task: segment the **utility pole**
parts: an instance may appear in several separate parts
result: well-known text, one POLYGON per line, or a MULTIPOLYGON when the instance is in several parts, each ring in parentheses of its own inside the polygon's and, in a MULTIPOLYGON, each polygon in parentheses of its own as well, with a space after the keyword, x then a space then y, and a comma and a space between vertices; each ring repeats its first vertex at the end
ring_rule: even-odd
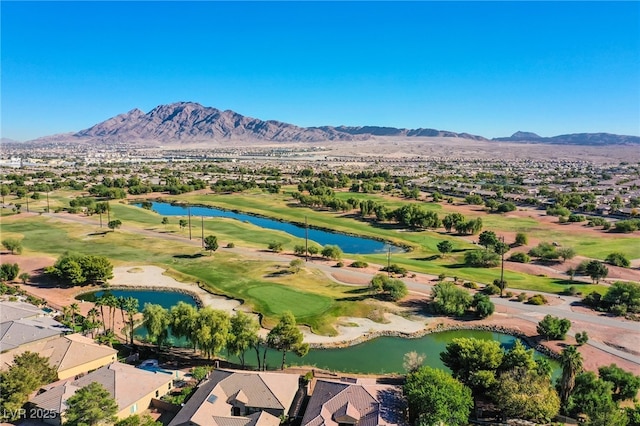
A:
POLYGON ((305 216, 305 261, 308 261, 308 225, 307 216, 305 216))
MULTIPOLYGON (((503 286, 504 280, 504 249, 501 249, 501 287, 503 286)), ((501 237, 501 241, 504 245, 504 236, 501 237)))
POLYGON ((107 202, 106 207, 108 218, 108 224, 110 221, 110 207, 109 202, 107 199, 106 204, 107 202))
POLYGON ((189 233, 189 238, 191 241, 192 237, 191 220, 191 213, 190 206, 188 206, 188 215, 189 233))
POLYGON ((388 255, 387 270, 389 278, 391 276, 390 265, 391 247, 389 244, 388 251, 388 255))
POLYGON ((46 192, 47 202, 47 213, 51 212, 50 211, 49 198, 49 191, 46 192))
POLYGON ((204 242, 204 216, 201 216, 201 235, 202 243, 202 247, 203 249, 205 245, 204 242))
POLYGON ((29 212, 29 199, 28 192, 25 197, 26 201, 27 213, 29 212))

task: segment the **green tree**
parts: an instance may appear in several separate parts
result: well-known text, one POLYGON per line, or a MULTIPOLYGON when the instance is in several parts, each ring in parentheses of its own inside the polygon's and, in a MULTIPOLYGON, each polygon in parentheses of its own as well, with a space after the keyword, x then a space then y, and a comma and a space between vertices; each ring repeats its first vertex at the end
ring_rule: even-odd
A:
POLYGON ((562 247, 557 249, 557 253, 560 258, 562 258, 563 262, 570 259, 574 258, 576 254, 574 249, 570 247, 562 247))
POLYGON ((143 323, 147 330, 149 341, 156 343, 158 348, 159 349, 168 337, 168 332, 171 321, 171 317, 169 311, 158 304, 145 303, 143 310, 143 323))
POLYGON ((452 282, 438 282, 432 289, 433 309, 440 314, 447 315, 462 316, 472 304, 472 296, 466 290, 456 287, 452 282))
POLYGON ((113 230, 117 229, 121 227, 122 223, 120 220, 116 219, 117 220, 112 220, 108 222, 108 228, 112 230, 113 230))
POLYGON ((605 305, 611 310, 616 307, 622 307, 621 311, 635 313, 640 312, 640 283, 630 282, 622 282, 618 281, 611 285, 602 299, 605 305))
POLYGON ((245 367, 245 352, 250 348, 254 346, 258 338, 259 324, 254 318, 241 311, 236 311, 234 315, 231 318, 231 327, 227 344, 227 348, 229 352, 239 357, 242 366, 245 367))
POLYGON ((97 382, 93 382, 88 385, 76 391, 66 402, 67 408, 64 414, 65 418, 64 426, 92 426, 94 425, 114 423, 116 419, 116 415, 118 408, 116 401, 103 385, 97 382))
POLYGON ((587 263, 585 269, 586 273, 595 283, 599 283, 600 280, 604 278, 608 275, 608 268, 601 262, 596 260, 592 260, 587 263))
POLYGON ((568 331, 571 326, 571 322, 566 319, 562 319, 548 314, 537 324, 537 332, 547 340, 564 340, 568 331))
POLYGON ((11 281, 17 278, 19 274, 19 266, 17 263, 11 264, 7 263, 3 263, 0 267, 0 281, 11 281))
POLYGON ((150 414, 146 414, 142 415, 142 418, 139 414, 135 414, 130 416, 115 423, 115 426, 164 426, 160 421, 154 421, 150 414))
POLYGON ((180 230, 182 230, 188 226, 188 221, 185 219, 179 219, 179 224, 180 230))
POLYGON ((493 314, 495 310, 495 306, 488 296, 480 293, 476 293, 473 297, 473 300, 471 306, 475 309, 476 315, 480 318, 486 318, 493 314))
POLYGON ((24 285, 31 277, 29 273, 23 272, 18 277, 22 282, 24 285))
POLYGON ((437 247, 439 251, 443 256, 447 254, 448 253, 452 252, 453 248, 453 244, 449 241, 447 240, 443 240, 437 244, 437 247))
POLYGON ((469 338, 455 338, 446 347, 445 351, 440 354, 440 359, 452 372, 453 377, 470 387, 475 395, 488 391, 496 384, 496 372, 502 363, 504 354, 498 341, 469 338))
POLYGON ((12 365, 5 371, 0 372, 0 419, 7 421, 17 420, 19 415, 19 409, 26 403, 29 395, 39 387, 57 380, 57 374, 54 368, 50 367, 48 358, 40 356, 39 354, 27 351, 15 357, 12 365))
POLYGON ((132 346, 134 343, 134 317, 139 311, 139 299, 132 297, 128 297, 123 300, 121 308, 123 309, 123 313, 126 312, 128 320, 126 324, 129 332, 129 341, 132 346))
POLYGON ((79 261, 85 281, 85 283, 96 283, 108 281, 108 280, 113 278, 113 264, 104 256, 87 255, 80 257, 79 261))
POLYGON ((496 253, 490 250, 470 250, 465 253, 464 259, 466 264, 473 267, 494 267, 500 265, 500 256, 496 253))
POLYGON ((575 385, 575 379, 578 374, 582 372, 583 366, 582 356, 575 346, 567 346, 561 351, 560 361, 562 369, 562 374, 558 383, 558 391, 561 403, 561 408, 566 412, 568 412, 569 399, 575 385))
POLYGON ((167 217, 163 217, 161 221, 161 224, 164 225, 164 226, 166 230, 166 225, 169 224, 169 218, 167 217))
POLYGON ((578 375, 575 380, 575 384, 570 399, 570 413, 575 416, 584 413, 587 417, 586 426, 627 426, 627 419, 625 413, 621 410, 616 402, 613 398, 613 384, 597 378, 593 372, 585 372, 578 375))
POLYGON ((99 214, 100 224, 101 229, 102 227, 102 215, 110 210, 110 206, 108 202, 101 202, 95 204, 95 212, 99 214))
POLYGON ((495 246, 498 242, 498 238, 495 233, 496 232, 485 230, 479 235, 478 239, 478 243, 483 246, 487 249, 490 247, 495 246))
POLYGON ((273 241, 268 244, 268 249, 274 252, 278 253, 283 251, 283 244, 280 242, 273 241))
POLYGON ((615 252, 611 253, 606 257, 605 262, 612 265, 620 267, 628 268, 630 266, 630 262, 629 260, 623 253, 619 252, 615 252))
POLYGON ((22 242, 21 241, 17 239, 8 238, 3 240, 2 241, 2 245, 3 245, 5 249, 9 250, 12 254, 21 254, 23 250, 22 242))
POLYGON ((528 238, 526 234, 521 232, 518 232, 515 237, 515 244, 518 246, 528 245, 528 238))
POLYGON ((204 245, 205 249, 209 251, 210 255, 219 248, 218 247, 217 237, 212 235, 208 235, 208 236, 204 238, 204 245))
POLYGON ((603 366, 598 369, 600 379, 601 379, 612 384, 613 392, 613 400, 616 401, 633 400, 640 389, 640 377, 624 370, 615 364, 612 364, 608 366, 603 366))
POLYGON ((220 310, 216 310, 210 307, 205 307, 199 310, 197 318, 195 334, 198 345, 209 359, 225 347, 229 336, 230 324, 230 316, 224 311, 220 310))
POLYGON ((297 274, 301 270, 304 265, 304 261, 300 259, 292 259, 289 264, 289 268, 292 273, 297 274))
POLYGON ((445 216, 442 221, 443 225, 447 232, 450 232, 452 229, 457 228, 457 224, 465 222, 465 218, 462 214, 458 213, 452 213, 445 216))
POLYGON ((423 367, 407 375, 403 390, 408 402, 409 414, 409 419, 412 424, 422 426, 441 424, 452 426, 462 426, 467 425, 469 416, 473 403, 470 389, 448 374, 441 370, 428 367, 423 367))
POLYGON ((187 303, 180 301, 177 305, 172 306, 170 311, 171 319, 171 329, 174 336, 188 339, 195 352, 197 346, 197 342, 196 335, 198 311, 196 307, 187 303))
POLYGON ((312 257, 319 253, 320 251, 319 247, 315 245, 309 245, 308 248, 308 252, 311 257, 312 257))
POLYGON ((558 414, 560 407, 560 400, 548 377, 539 375, 533 370, 518 368, 507 371, 500 375, 495 389, 492 394, 494 402, 504 415, 511 418, 523 419, 545 424, 549 422, 558 414))
POLYGON ((408 291, 405 283, 398 279, 390 279, 385 281, 383 285, 383 289, 390 301, 397 301, 405 297, 408 293, 408 291))
POLYGON ((341 259, 343 255, 343 253, 339 246, 335 245, 325 245, 322 250, 321 253, 322 256, 329 259, 336 260, 336 261, 341 259))
POLYGON ((579 332, 575 333, 575 338, 578 346, 582 346, 587 343, 589 338, 586 330, 582 332, 579 332))
POLYGON ((294 254, 300 256, 304 256, 306 251, 305 248, 305 246, 301 245, 295 245, 294 248, 294 254))
POLYGON ((284 369, 286 358, 287 351, 293 351, 300 356, 304 356, 308 351, 309 345, 303 342, 303 334, 297 327, 295 317, 289 310, 282 314, 279 323, 267 334, 266 342, 269 347, 282 352, 282 358, 281 369, 284 369))

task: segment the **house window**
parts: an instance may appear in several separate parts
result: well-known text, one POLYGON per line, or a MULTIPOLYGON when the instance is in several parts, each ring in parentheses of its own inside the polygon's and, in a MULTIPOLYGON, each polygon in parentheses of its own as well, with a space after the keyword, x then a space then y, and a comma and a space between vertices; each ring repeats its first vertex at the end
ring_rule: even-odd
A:
POLYGON ((133 404, 131 407, 130 412, 133 413, 131 414, 136 413, 137 409, 137 404, 133 404))

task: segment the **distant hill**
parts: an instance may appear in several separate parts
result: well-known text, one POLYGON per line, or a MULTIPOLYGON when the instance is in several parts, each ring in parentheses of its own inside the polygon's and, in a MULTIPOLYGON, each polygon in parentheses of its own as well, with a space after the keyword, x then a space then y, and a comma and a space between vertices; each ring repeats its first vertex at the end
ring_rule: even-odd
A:
MULTIPOLYGON (((377 137, 403 138, 424 137, 455 138, 465 140, 490 141, 479 135, 426 128, 408 129, 391 127, 369 126, 352 127, 342 126, 299 127, 295 125, 273 120, 266 121, 245 116, 230 110, 223 111, 191 102, 178 102, 159 106, 146 113, 137 109, 110 118, 89 128, 73 133, 66 133, 43 137, 29 142, 71 142, 144 144, 148 145, 205 143, 213 141, 246 142, 262 141, 269 142, 309 142, 366 140, 377 137)), ((508 138, 496 138, 491 141, 587 145, 640 144, 640 137, 615 135, 605 133, 564 135, 547 138, 531 132, 518 131, 508 138)))
POLYGON ((631 145, 640 144, 640 137, 636 136, 630 136, 605 133, 583 133, 560 135, 552 137, 542 137, 534 133, 518 131, 509 137, 495 138, 491 140, 495 141, 514 142, 537 143, 572 145, 599 146, 610 145, 631 145))
POLYGON ((114 142, 141 143, 194 143, 212 141, 249 141, 304 142, 343 141, 364 140, 377 136, 416 137, 420 136, 441 137, 450 137, 480 140, 487 140, 481 136, 430 129, 402 129, 372 126, 362 127, 331 126, 313 127, 300 127, 295 125, 273 120, 266 121, 241 115, 231 110, 224 111, 190 102, 180 102, 159 106, 147 113, 137 109, 116 116, 76 133, 55 135, 39 138, 34 141, 84 141, 102 143, 114 142))

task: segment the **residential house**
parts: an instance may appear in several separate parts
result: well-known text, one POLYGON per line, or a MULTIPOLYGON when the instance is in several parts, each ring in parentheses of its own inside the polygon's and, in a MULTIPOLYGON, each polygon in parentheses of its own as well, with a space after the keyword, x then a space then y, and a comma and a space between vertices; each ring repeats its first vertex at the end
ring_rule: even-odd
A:
POLYGON ((58 337, 71 330, 62 324, 45 315, 44 311, 32 305, 21 302, 14 302, 2 301, 0 304, 0 352, 4 352, 15 349, 23 345, 58 337))
POLYGON ((78 334, 69 334, 20 346, 20 347, 1 355, 0 371, 7 368, 13 363, 13 359, 18 355, 28 351, 36 353, 49 359, 49 363, 57 372, 59 380, 68 379, 112 363, 117 360, 117 350, 107 346, 97 344, 93 340, 78 334))
POLYGON ((207 381, 203 383, 171 422, 168 426, 196 426, 279 426, 281 416, 296 417, 295 409, 298 405, 293 403, 299 389, 299 375, 269 372, 257 372, 226 370, 217 369, 213 371, 207 381))
POLYGON ((46 422, 56 426, 62 424, 65 410, 67 409, 66 401, 78 390, 94 382, 100 383, 116 401, 118 407, 117 418, 122 419, 145 410, 148 408, 153 398, 159 398, 169 392, 172 387, 173 375, 160 372, 151 372, 126 364, 115 362, 109 365, 104 366, 75 380, 55 383, 47 386, 42 391, 28 401, 32 407, 51 413, 55 413, 55 418, 46 420, 46 422))
POLYGON ((374 379, 345 379, 341 381, 317 379, 312 382, 310 398, 301 425, 306 426, 375 426, 380 425, 393 426, 403 424, 403 416, 404 406, 401 387, 376 383, 374 379))

